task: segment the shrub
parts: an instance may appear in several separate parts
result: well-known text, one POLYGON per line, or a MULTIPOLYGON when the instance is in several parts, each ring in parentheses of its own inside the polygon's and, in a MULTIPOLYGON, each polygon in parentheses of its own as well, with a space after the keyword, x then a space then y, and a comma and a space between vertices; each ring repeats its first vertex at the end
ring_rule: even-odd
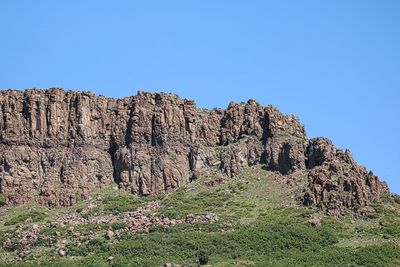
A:
POLYGON ((6 199, 3 193, 0 193, 0 207, 4 206, 5 204, 6 206, 6 199))
POLYGON ((125 222, 121 221, 117 221, 119 222, 116 222, 112 224, 111 223, 111 227, 114 231, 122 229, 127 227, 128 226, 125 222))
POLYGON ((398 204, 400 205, 400 195, 394 194, 392 196, 393 201, 398 204))
POLYGON ((94 253, 100 256, 101 255, 105 254, 109 249, 109 245, 104 239, 100 238, 94 238, 85 243, 78 247, 77 245, 72 243, 67 245, 67 248, 71 256, 86 256, 92 253, 94 253))
POLYGON ((160 224, 156 224, 152 226, 149 229, 149 231, 150 233, 155 232, 168 232, 169 229, 160 224))
POLYGON ((209 252, 204 249, 199 249, 197 255, 198 253, 198 262, 200 265, 204 265, 208 264, 209 258, 209 252))

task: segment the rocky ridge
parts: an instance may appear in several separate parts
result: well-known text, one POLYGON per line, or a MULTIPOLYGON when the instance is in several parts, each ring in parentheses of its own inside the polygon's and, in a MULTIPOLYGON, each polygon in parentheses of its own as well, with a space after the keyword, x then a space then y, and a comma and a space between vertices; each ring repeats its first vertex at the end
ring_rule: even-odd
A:
POLYGON ((381 195, 389 192, 386 184, 380 181, 375 175, 356 163, 348 150, 337 149, 327 138, 308 139, 304 128, 295 116, 282 114, 272 106, 263 107, 254 100, 250 100, 246 103, 230 103, 226 110, 218 109, 208 110, 198 109, 192 100, 182 99, 173 94, 139 92, 136 96, 117 99, 98 96, 88 92, 66 91, 56 88, 47 90, 34 89, 22 91, 10 90, 0 91, 0 190, 9 206, 33 201, 50 206, 72 206, 78 199, 87 197, 92 190, 116 183, 122 188, 134 194, 147 195, 167 193, 201 176, 212 175, 222 179, 233 177, 243 168, 257 164, 264 164, 268 170, 278 172, 284 177, 290 177, 304 171, 308 177, 304 191, 299 197, 304 205, 316 206, 333 214, 340 214, 349 209, 362 213, 368 212, 370 203, 379 200, 381 195))

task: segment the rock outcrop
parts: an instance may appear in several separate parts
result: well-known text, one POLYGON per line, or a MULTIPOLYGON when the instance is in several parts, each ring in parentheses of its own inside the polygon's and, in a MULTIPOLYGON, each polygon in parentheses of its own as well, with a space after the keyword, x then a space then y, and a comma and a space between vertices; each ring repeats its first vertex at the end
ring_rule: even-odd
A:
POLYGON ((323 138, 310 139, 307 149, 307 166, 310 170, 308 177, 308 187, 305 191, 303 201, 304 205, 316 205, 334 215, 341 215, 348 209, 364 213, 365 209, 371 202, 379 200, 381 194, 388 194, 389 190, 385 182, 381 182, 372 172, 367 171, 365 167, 358 165, 354 160, 349 150, 336 149, 329 139, 323 138))
POLYGON ((286 175, 302 170, 309 170, 308 189, 304 192, 303 201, 305 205, 318 205, 327 210, 339 210, 351 207, 363 208, 371 201, 379 199, 380 193, 388 191, 387 186, 375 176, 356 164, 349 153, 336 149, 328 139, 307 139, 304 128, 296 117, 284 115, 272 106, 264 107, 252 99, 245 103, 230 103, 226 110, 218 109, 208 110, 198 109, 193 101, 180 98, 173 94, 139 92, 136 96, 120 99, 108 98, 85 92, 65 91, 61 89, 40 90, 34 89, 22 91, 10 90, 0 91, 0 192, 4 194, 7 204, 18 204, 33 201, 52 206, 72 205, 80 198, 87 197, 91 190, 114 183, 135 194, 145 195, 166 193, 203 175, 214 174, 232 177, 244 167, 262 163, 270 170, 286 175))

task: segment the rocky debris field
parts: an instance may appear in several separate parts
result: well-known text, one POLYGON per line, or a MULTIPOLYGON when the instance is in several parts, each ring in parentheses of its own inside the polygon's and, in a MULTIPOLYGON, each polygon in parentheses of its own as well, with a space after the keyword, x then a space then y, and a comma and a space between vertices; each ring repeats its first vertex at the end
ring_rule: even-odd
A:
MULTIPOLYGON (((56 216, 52 222, 43 224, 32 224, 32 218, 27 219, 24 224, 30 226, 26 227, 20 225, 13 234, 5 233, 2 245, 2 249, 7 250, 14 247, 19 247, 23 249, 15 254, 15 259, 21 261, 30 252, 30 248, 40 242, 46 242, 50 246, 55 246, 59 248, 58 252, 60 256, 64 257, 68 253, 64 246, 68 243, 72 243, 76 242, 78 246, 83 242, 94 238, 100 234, 92 230, 83 233, 78 230, 88 225, 99 225, 98 229, 105 229, 104 237, 108 240, 114 240, 127 233, 148 233, 152 227, 159 227, 166 228, 182 224, 213 223, 218 220, 217 214, 209 213, 198 215, 188 214, 184 219, 171 219, 165 216, 151 213, 160 207, 160 201, 154 201, 141 206, 132 212, 127 212, 117 215, 102 215, 85 217, 80 213, 75 212, 67 214, 61 214, 56 216), (61 234, 61 229, 68 233, 68 240, 61 234)), ((90 208, 82 211, 90 212, 90 208)))

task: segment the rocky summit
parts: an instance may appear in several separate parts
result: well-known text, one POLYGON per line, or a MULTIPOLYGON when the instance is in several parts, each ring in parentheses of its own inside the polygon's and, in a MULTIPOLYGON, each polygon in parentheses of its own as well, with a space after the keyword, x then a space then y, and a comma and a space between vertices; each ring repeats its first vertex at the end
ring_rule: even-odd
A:
POLYGON ((387 185, 371 172, 356 163, 349 150, 338 149, 326 138, 308 139, 304 128, 297 117, 283 114, 271 106, 262 106, 252 99, 244 103, 230 103, 226 110, 218 109, 209 110, 197 108, 194 101, 180 98, 173 94, 139 92, 134 96, 118 99, 99 96, 89 92, 69 91, 56 88, 47 90, 32 89, 23 91, 11 90, 0 91, 0 189, 6 204, 11 206, 31 202, 35 202, 48 206, 71 206, 79 200, 87 198, 93 190, 115 184, 133 194, 142 195, 155 195, 168 193, 183 185, 205 176, 215 177, 215 181, 223 181, 233 177, 246 167, 262 164, 267 171, 275 172, 277 178, 284 182, 304 185, 295 197, 301 205, 314 206, 330 214, 339 216, 350 210, 362 214, 370 212, 371 204, 389 193, 387 185))

